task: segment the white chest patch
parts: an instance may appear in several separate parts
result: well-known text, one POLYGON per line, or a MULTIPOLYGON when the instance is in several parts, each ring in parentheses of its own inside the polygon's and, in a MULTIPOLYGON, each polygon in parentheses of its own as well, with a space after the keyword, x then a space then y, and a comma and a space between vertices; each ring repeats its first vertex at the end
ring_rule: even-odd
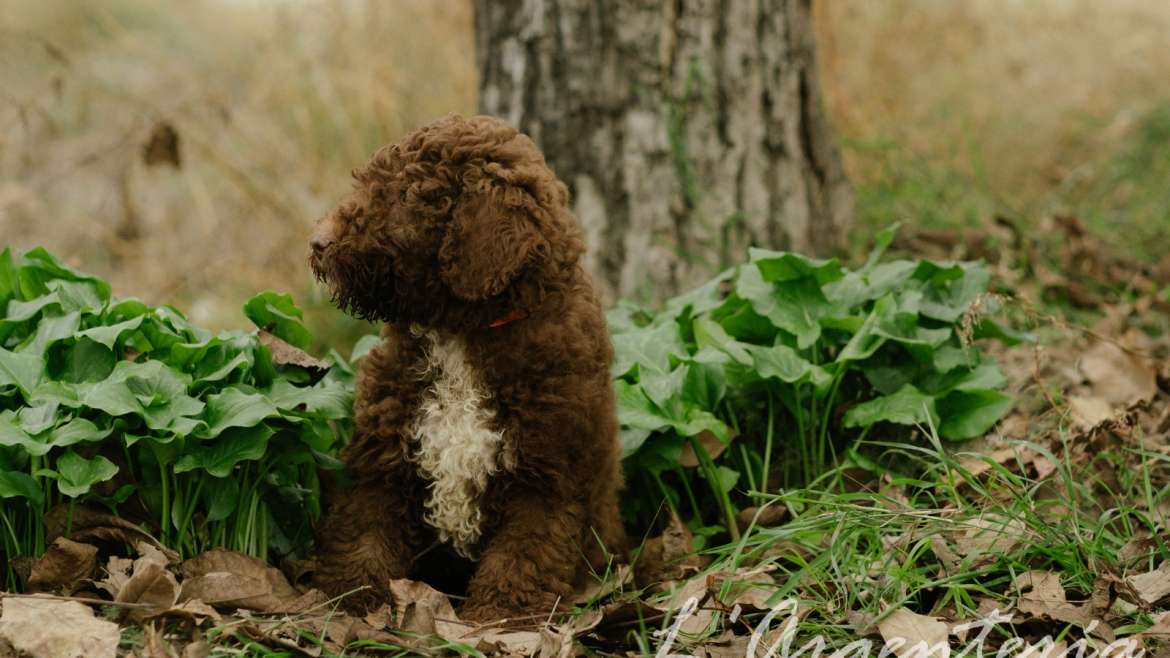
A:
POLYGON ((433 331, 422 335, 427 344, 424 376, 431 381, 409 429, 415 444, 412 459, 429 482, 430 497, 425 504, 425 520, 437 530, 441 540, 451 543, 457 552, 466 557, 471 557, 472 548, 480 539, 482 515, 479 500, 494 472, 511 466, 502 433, 491 428, 495 413, 487 404, 490 397, 480 377, 467 361, 463 343, 456 339, 439 338, 433 331))

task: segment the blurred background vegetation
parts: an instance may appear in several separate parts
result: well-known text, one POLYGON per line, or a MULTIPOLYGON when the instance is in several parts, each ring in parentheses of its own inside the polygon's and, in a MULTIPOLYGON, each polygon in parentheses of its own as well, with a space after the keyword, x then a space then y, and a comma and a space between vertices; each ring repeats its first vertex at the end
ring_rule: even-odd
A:
MULTIPOLYGON (((305 306, 314 336, 343 350, 369 328, 334 311, 307 270, 305 241, 313 221, 349 188, 348 172, 381 145, 446 112, 473 113, 477 96, 471 6, 462 0, 228 1, 158 3, 147 0, 6 0, 0 10, 0 235, 15 248, 43 245, 72 263, 110 280, 118 294, 178 305, 196 324, 218 329, 246 325, 238 304, 258 289, 288 290, 305 306)), ((850 250, 860 254, 878 228, 899 220, 911 227, 955 228, 987 225, 1000 215, 1039 232, 1052 214, 1076 214, 1108 244, 1145 261, 1162 259, 1170 242, 1170 47, 1170 3, 1137 0, 933 1, 816 0, 814 12, 826 104, 857 195, 857 219, 850 250)))

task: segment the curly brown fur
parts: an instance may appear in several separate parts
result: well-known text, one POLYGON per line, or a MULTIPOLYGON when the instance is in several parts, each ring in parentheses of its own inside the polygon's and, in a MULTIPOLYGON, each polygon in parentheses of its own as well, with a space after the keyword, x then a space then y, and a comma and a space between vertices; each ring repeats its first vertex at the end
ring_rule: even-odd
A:
POLYGON ((626 547, 617 502, 621 479, 614 398, 609 373, 612 351, 604 318, 590 280, 579 263, 585 245, 567 205, 567 192, 532 141, 498 118, 449 116, 379 151, 355 174, 356 189, 340 207, 317 224, 310 263, 317 276, 327 283, 337 304, 357 316, 383 321, 382 341, 362 362, 357 390, 354 437, 343 456, 356 485, 334 501, 320 533, 317 583, 335 595, 369 585, 355 603, 365 607, 386 599, 389 579, 426 576, 422 564, 456 551, 476 560, 461 617, 481 621, 547 612, 626 547))

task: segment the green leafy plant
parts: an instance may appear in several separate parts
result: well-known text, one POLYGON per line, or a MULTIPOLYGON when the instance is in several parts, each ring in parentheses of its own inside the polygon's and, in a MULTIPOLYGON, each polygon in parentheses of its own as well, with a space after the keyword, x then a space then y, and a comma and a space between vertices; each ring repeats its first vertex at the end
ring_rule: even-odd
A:
MULTIPOLYGON (((0 474, 0 543, 4 557, 39 555, 45 548, 44 514, 54 506, 96 505, 145 526, 185 557, 217 545, 264 557, 272 550, 282 554, 301 554, 310 544, 312 523, 320 514, 318 468, 338 465, 330 455, 349 430, 352 399, 352 369, 334 354, 319 364, 299 350, 311 341, 291 297, 266 291, 245 303, 244 312, 260 329, 213 334, 191 325, 179 311, 167 306, 152 307, 136 299, 114 299, 107 283, 67 267, 39 248, 18 256, 0 251, 0 474)), ((11 559, 4 559, 6 585, 16 585, 11 559)))
POLYGON ((1006 380, 995 363, 972 344, 978 338, 992 336, 1013 342, 1020 337, 982 316, 994 309, 994 299, 986 293, 990 277, 983 264, 896 260, 881 262, 896 228, 881 232, 876 249, 860 269, 849 270, 836 260, 819 260, 784 252, 751 250, 750 261, 669 302, 657 313, 622 302, 609 315, 616 353, 614 369, 629 483, 644 494, 631 497, 627 512, 646 522, 659 510, 646 502, 661 500, 690 521, 699 538, 724 531, 737 537, 735 516, 739 507, 762 502, 768 491, 813 483, 843 464, 873 465, 856 447, 877 431, 883 439, 908 438, 915 427, 933 427, 946 440, 965 440, 985 433, 1010 410, 1011 398, 1001 391, 1006 380), (695 489, 710 489, 711 497, 698 496, 695 489))

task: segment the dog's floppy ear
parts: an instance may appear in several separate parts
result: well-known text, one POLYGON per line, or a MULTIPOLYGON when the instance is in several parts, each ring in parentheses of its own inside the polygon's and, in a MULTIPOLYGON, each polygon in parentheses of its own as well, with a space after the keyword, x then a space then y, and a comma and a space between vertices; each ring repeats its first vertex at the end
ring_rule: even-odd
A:
POLYGON ((530 260, 547 255, 548 243, 540 234, 533 220, 523 208, 503 205, 496 197, 500 190, 475 192, 456 206, 439 252, 442 279, 456 296, 468 301, 479 301, 501 293, 530 260))

